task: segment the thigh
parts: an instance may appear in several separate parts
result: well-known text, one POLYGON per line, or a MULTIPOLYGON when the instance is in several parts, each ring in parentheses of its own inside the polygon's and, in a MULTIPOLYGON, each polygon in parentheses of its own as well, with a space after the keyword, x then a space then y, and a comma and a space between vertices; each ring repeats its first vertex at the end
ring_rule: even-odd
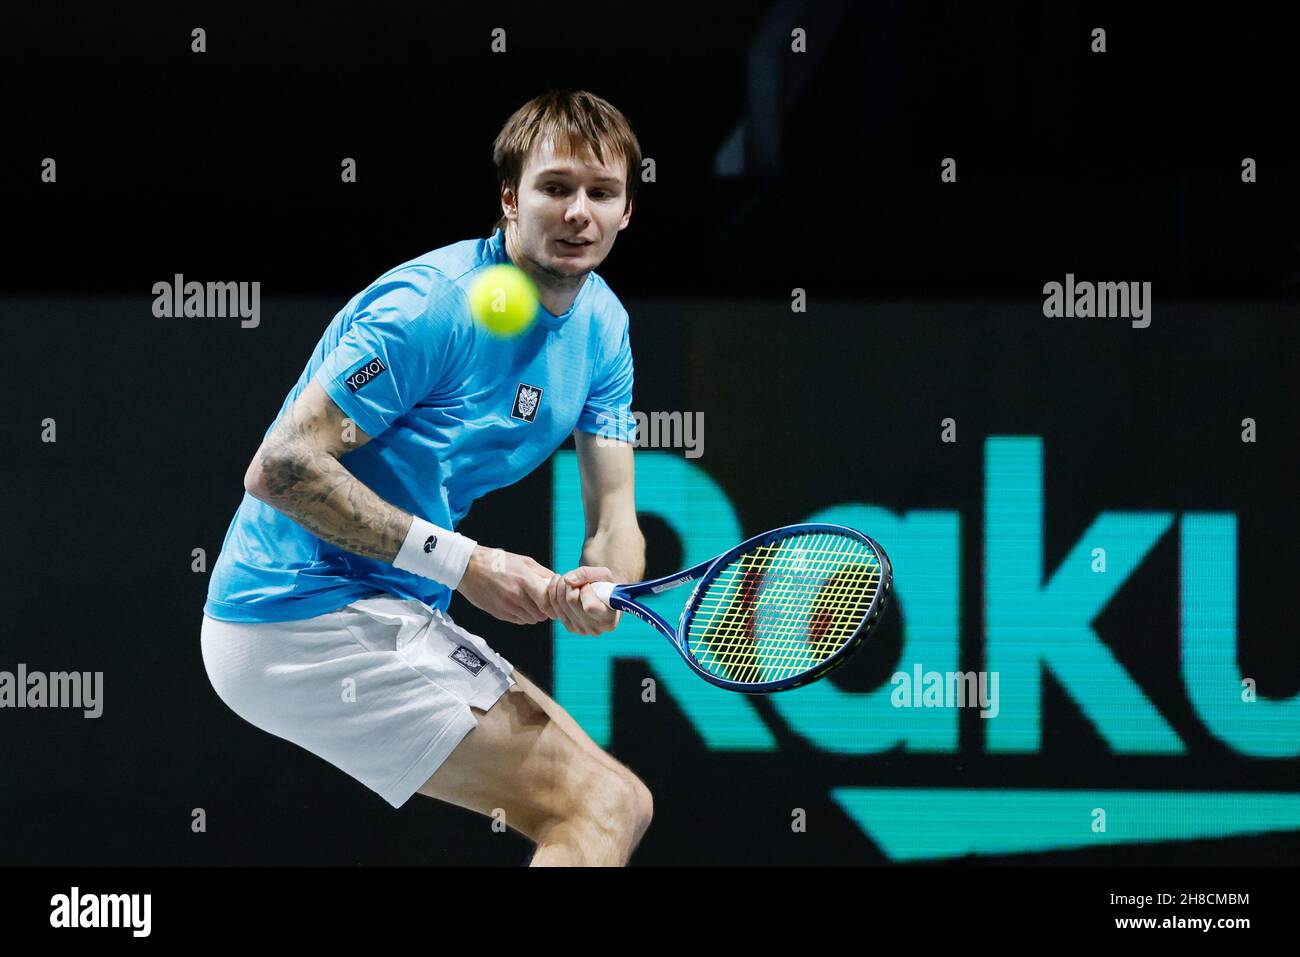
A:
POLYGON ((557 702, 516 669, 512 675, 516 683, 487 712, 474 711, 478 723, 418 792, 487 815, 504 810, 507 825, 533 838, 549 824, 574 812, 576 802, 608 775, 634 777, 630 771, 601 749, 557 702))
POLYGON ((634 776, 631 771, 593 741, 572 716, 550 696, 529 679, 516 669, 512 676, 527 695, 580 746, 603 765, 623 775, 634 776))

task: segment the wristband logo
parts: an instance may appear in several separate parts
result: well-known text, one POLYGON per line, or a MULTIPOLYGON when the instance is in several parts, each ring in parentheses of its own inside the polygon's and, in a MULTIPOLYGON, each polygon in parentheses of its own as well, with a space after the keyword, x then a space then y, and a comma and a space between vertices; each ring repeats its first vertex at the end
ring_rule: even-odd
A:
POLYGON ((375 378, 388 370, 382 360, 377 356, 365 362, 360 369, 357 369, 344 379, 345 383, 350 392, 355 393, 375 378))
POLYGON ((431 554, 435 549, 437 545, 437 536, 429 536, 423 546, 424 553, 431 554))

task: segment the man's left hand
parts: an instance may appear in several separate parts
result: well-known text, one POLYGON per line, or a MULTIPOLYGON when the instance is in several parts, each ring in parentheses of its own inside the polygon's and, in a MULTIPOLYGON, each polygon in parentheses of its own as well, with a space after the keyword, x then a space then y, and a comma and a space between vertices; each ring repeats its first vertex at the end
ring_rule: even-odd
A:
POLYGON ((590 584, 598 581, 615 582, 610 568, 602 567, 582 566, 563 575, 555 575, 547 586, 547 593, 556 616, 570 633, 584 635, 597 635, 613 630, 621 619, 621 613, 612 609, 596 595, 590 584))

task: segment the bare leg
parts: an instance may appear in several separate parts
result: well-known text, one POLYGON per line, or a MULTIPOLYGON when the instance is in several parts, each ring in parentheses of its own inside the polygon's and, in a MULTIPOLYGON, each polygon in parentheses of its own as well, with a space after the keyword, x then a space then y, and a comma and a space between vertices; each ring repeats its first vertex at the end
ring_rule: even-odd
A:
POLYGON ((653 805, 647 787, 630 771, 597 746, 561 707, 516 669, 513 676, 517 684, 487 712, 474 711, 479 725, 465 737, 450 757, 418 792, 489 816, 498 810, 504 811, 506 823, 538 843, 533 865, 560 864, 624 865, 649 824, 653 805))

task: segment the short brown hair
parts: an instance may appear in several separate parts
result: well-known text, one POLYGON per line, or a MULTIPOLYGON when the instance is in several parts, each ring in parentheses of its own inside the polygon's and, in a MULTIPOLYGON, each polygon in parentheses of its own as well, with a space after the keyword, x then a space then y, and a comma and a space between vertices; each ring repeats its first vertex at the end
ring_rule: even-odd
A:
MULTIPOLYGON (((604 99, 586 91, 552 90, 527 102, 511 115, 494 141, 493 156, 499 187, 508 185, 517 196, 524 167, 537 142, 550 139, 560 154, 581 158, 591 152, 600 163, 605 163, 606 151, 611 157, 620 156, 626 161, 625 208, 634 200, 636 176, 642 162, 639 143, 624 115, 604 99)), ((492 229, 503 228, 506 221, 503 214, 492 229)))

